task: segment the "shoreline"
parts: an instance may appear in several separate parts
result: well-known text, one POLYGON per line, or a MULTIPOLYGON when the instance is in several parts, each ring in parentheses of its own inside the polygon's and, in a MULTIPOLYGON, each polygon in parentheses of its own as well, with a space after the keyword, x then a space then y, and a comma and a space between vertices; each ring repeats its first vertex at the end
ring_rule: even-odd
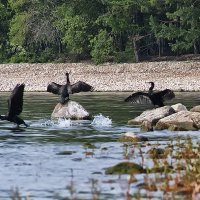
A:
POLYGON ((17 83, 26 83, 25 91, 32 92, 45 92, 47 87, 48 83, 53 82, 60 84, 65 84, 65 73, 70 71, 70 81, 72 84, 80 80, 84 81, 93 86, 95 92, 123 92, 144 91, 148 91, 149 85, 147 82, 151 81, 155 82, 155 90, 170 89, 176 91, 200 91, 200 61, 164 61, 160 62, 125 63, 121 64, 108 63, 101 65, 94 65, 86 63, 39 63, 31 64, 27 63, 13 64, 0 64, 1 83, 0 88, 1 92, 11 91, 17 83))

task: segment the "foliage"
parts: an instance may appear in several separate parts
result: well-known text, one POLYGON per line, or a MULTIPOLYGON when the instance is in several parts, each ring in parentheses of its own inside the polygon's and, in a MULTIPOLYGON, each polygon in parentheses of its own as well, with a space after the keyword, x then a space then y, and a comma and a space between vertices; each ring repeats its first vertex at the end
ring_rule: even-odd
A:
POLYGON ((92 58, 96 64, 99 64, 104 62, 109 61, 113 48, 112 47, 113 40, 112 37, 110 37, 106 31, 107 30, 101 30, 98 35, 91 40, 92 51, 91 52, 92 58))
POLYGON ((152 56, 194 54, 200 53, 200 5, 198 1, 188 0, 167 0, 163 1, 155 0, 143 0, 139 1, 127 0, 75 0, 77 1, 63 0, 2 0, 0 3, 0 62, 49 62, 61 60, 65 61, 67 57, 73 56, 77 58, 76 60, 92 58, 95 63, 100 63, 109 61, 120 62, 138 62, 152 56))

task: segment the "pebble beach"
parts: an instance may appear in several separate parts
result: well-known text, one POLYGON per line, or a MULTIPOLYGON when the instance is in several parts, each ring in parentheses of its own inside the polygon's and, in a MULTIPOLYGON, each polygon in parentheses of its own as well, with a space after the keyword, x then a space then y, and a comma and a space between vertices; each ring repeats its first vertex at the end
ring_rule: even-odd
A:
POLYGON ((86 63, 41 63, 29 64, 25 63, 15 64, 0 64, 1 83, 0 87, 0 91, 11 91, 17 83, 26 83, 25 91, 38 91, 42 92, 46 90, 48 83, 53 81, 59 84, 65 84, 66 80, 65 75, 66 72, 70 72, 70 81, 72 84, 80 80, 86 82, 94 87, 94 91, 141 91, 148 90, 149 86, 147 82, 151 81, 155 82, 155 90, 159 90, 167 88, 177 91, 200 91, 200 61, 165 61, 163 62, 155 62, 129 63, 118 64, 108 63, 101 65, 94 65, 86 63))

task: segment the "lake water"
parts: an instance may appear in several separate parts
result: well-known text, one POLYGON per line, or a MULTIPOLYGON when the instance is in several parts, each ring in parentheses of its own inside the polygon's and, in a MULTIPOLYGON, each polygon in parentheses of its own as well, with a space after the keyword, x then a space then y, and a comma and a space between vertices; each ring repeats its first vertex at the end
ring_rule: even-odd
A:
MULTIPOLYGON (((117 92, 113 93, 91 93, 72 95, 71 99, 80 103, 86 110, 92 114, 94 120, 88 121, 75 121, 65 120, 51 121, 50 116, 54 108, 58 101, 58 97, 47 93, 24 93, 24 109, 21 116, 31 127, 16 129, 13 123, 5 121, 0 121, 0 178, 1 182, 0 187, 0 199, 11 199, 15 192, 19 191, 21 197, 28 197, 33 200, 60 199, 91 199, 98 194, 100 199, 124 199, 126 191, 128 175, 119 176, 117 175, 105 175, 105 168, 127 160, 123 143, 119 142, 120 134, 130 131, 148 137, 151 142, 159 142, 164 143, 170 140, 175 136, 180 135, 184 136, 188 134, 198 140, 199 131, 195 131, 181 132, 157 131, 146 133, 140 133, 139 128, 127 125, 127 121, 133 118, 150 107, 145 105, 135 105, 127 103, 123 101, 131 92, 117 92), (93 145, 94 148, 88 148, 93 145)), ((176 98, 167 104, 183 103, 189 109, 194 106, 199 104, 200 93, 184 93, 176 93, 176 98)), ((7 113, 7 98, 10 93, 0 93, 1 114, 7 113)), ((137 192, 137 186, 143 179, 138 175, 138 180, 132 188, 132 193, 137 192)), ((140 164, 140 158, 133 157, 128 159, 140 164)), ((161 198, 162 194, 156 194, 154 195, 161 198)))

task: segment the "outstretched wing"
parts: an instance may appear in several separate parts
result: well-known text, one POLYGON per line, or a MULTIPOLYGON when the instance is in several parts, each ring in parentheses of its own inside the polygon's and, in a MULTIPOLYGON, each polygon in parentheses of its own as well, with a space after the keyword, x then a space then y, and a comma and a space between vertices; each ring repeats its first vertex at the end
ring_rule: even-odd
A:
POLYGON ((76 93, 83 92, 93 91, 94 88, 90 85, 82 81, 80 81, 76 82, 76 83, 72 85, 72 93, 76 93))
POLYGON ((166 90, 160 91, 154 94, 161 96, 162 100, 164 101, 173 99, 175 96, 174 92, 173 91, 169 89, 164 89, 166 90))
POLYGON ((23 108, 23 96, 25 85, 26 84, 17 84, 13 90, 8 100, 8 115, 9 117, 13 116, 18 115, 22 112, 23 108))
POLYGON ((126 98, 125 101, 126 102, 136 103, 141 104, 152 104, 152 102, 150 98, 149 97, 148 93, 141 92, 137 92, 135 93, 134 93, 126 98))
POLYGON ((60 85, 54 82, 50 82, 52 83, 48 84, 47 88, 47 92, 50 92, 54 94, 60 94, 60 89, 62 85, 60 85))

